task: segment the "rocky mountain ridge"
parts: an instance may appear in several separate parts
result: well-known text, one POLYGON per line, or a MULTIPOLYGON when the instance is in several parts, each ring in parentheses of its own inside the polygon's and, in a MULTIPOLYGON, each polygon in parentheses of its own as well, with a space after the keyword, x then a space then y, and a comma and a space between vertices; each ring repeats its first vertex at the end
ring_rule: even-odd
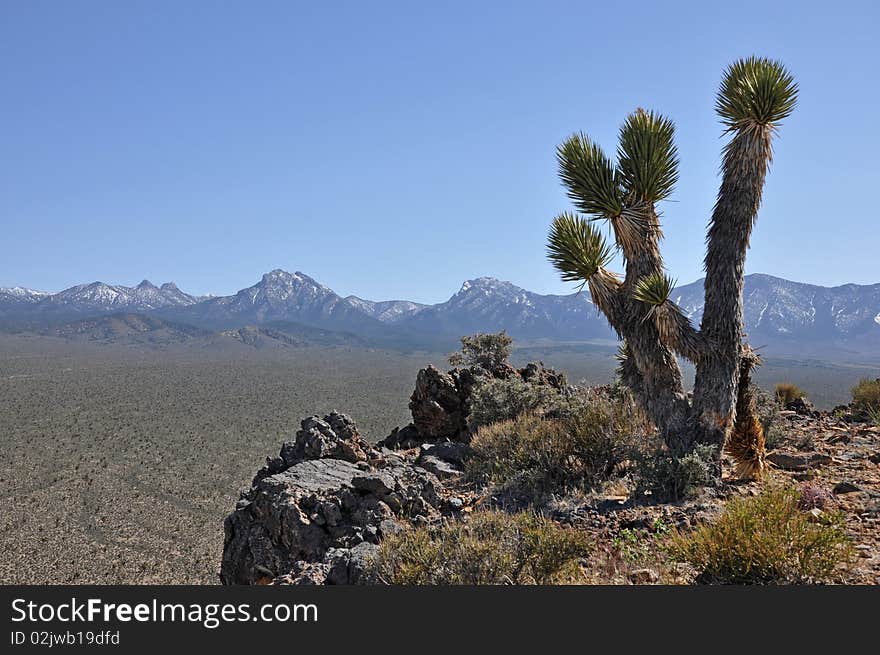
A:
MULTIPOLYGON (((429 337, 453 337, 474 332, 503 330, 520 340, 552 342, 615 341, 616 337, 585 292, 561 295, 535 293, 489 276, 468 280, 446 302, 428 305, 405 300, 371 301, 351 295, 344 297, 304 273, 276 269, 263 275, 260 281, 229 296, 199 297, 184 292, 171 282, 158 287, 145 280, 134 288, 97 282, 79 285, 54 294, 18 287, 0 289, 0 318, 36 321, 53 317, 91 316, 122 312, 138 312, 206 328, 221 330, 285 321, 376 338, 418 340, 429 337)), ((744 317, 750 340, 757 345, 772 344, 796 349, 805 343, 858 352, 880 352, 880 284, 825 287, 800 283, 761 274, 746 275, 744 298, 744 317)), ((703 304, 703 280, 675 288, 672 298, 696 324, 700 320, 703 304)))

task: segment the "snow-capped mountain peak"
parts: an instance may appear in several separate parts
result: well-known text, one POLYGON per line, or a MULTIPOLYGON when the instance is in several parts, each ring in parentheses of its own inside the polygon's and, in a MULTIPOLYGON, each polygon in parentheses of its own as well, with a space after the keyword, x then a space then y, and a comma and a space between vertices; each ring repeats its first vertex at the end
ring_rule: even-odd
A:
MULTIPOLYGON (((588 291, 563 295, 542 295, 490 276, 466 280, 446 302, 429 306, 404 300, 370 301, 351 295, 344 298, 306 274, 275 269, 261 276, 257 283, 230 296, 190 297, 169 281, 157 287, 147 279, 132 287, 95 282, 78 285, 52 295, 20 287, 0 288, 0 317, 34 316, 43 311, 48 316, 126 312, 150 312, 185 323, 219 325, 250 325, 276 321, 291 321, 327 329, 348 331, 363 335, 386 335, 390 325, 408 335, 428 334, 449 336, 506 329, 514 338, 554 341, 617 340, 606 321, 591 302, 588 291)), ((880 284, 825 287, 794 282, 767 275, 754 274, 746 276, 743 296, 745 329, 752 344, 808 344, 880 351, 880 284)), ((703 280, 675 288, 672 297, 698 328, 704 306, 703 280)))
POLYGON ((57 293, 51 294, 42 293, 36 296, 36 304, 39 309, 51 312, 74 312, 137 311, 153 310, 169 306, 184 306, 194 304, 198 299, 182 292, 175 286, 158 288, 147 280, 144 280, 135 287, 128 287, 120 285, 112 285, 98 281, 74 286, 57 293))
POLYGON ((19 286, 14 287, 0 287, 0 294, 9 296, 22 298, 35 297, 42 297, 50 295, 52 293, 19 286))

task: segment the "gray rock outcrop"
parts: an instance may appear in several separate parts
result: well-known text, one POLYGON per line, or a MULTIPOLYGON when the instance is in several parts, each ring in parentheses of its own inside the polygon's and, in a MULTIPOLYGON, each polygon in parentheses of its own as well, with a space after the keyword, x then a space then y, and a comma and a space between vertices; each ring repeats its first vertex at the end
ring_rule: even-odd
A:
MULTIPOLYGON (((294 440, 283 444, 279 457, 269 458, 224 524, 225 538, 219 579, 225 584, 353 584, 370 582, 369 563, 382 537, 408 527, 412 523, 423 523, 437 519, 445 508, 439 478, 417 462, 387 450, 381 452, 366 445, 351 418, 335 412, 321 419, 312 416, 303 420, 294 440)), ((459 469, 436 456, 435 468, 445 477, 457 474, 459 469)))

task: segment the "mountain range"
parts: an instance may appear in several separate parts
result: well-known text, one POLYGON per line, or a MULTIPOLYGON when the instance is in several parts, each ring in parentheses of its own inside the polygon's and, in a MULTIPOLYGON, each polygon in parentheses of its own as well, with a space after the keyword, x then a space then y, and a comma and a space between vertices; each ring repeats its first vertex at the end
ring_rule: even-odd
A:
MULTIPOLYGON (((277 269, 263 275, 260 281, 229 296, 201 297, 185 293, 170 281, 158 287, 145 280, 133 288, 94 281, 51 294, 22 287, 0 288, 0 326, 8 330, 63 330, 76 334, 75 322, 107 315, 142 315, 163 323, 162 329, 182 338, 188 335, 187 326, 234 336, 244 343, 280 339, 279 334, 297 334, 290 346, 321 334, 324 342, 369 343, 380 346, 404 343, 410 346, 452 343, 459 335, 504 329, 519 341, 538 343, 615 342, 615 335, 584 292, 565 295, 538 294, 488 276, 466 281, 448 301, 430 306, 406 300, 372 301, 352 296, 343 297, 306 274, 277 269), (328 338, 328 331, 347 335, 328 338)), ((761 274, 746 275, 744 294, 744 317, 750 343, 775 351, 818 357, 829 351, 880 354, 880 284, 827 287, 805 284, 761 274)), ((675 288, 672 298, 697 325, 703 309, 703 280, 675 288)))

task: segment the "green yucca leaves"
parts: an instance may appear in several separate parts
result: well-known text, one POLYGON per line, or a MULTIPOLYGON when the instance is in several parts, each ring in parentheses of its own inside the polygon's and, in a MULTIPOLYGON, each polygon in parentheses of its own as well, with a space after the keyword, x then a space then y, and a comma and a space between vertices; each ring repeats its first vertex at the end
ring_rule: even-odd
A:
POLYGON ((779 62, 753 56, 736 62, 726 69, 716 102, 716 110, 729 131, 753 124, 768 125, 776 123, 791 114, 796 104, 798 91, 798 86, 793 77, 779 62))
POLYGON ((633 201, 653 203, 664 199, 670 195, 678 178, 678 163, 677 150, 674 144, 674 125, 671 120, 653 112, 638 109, 629 115, 620 130, 618 151, 619 169, 622 184, 633 201))
POLYGON ((665 303, 669 298, 671 293, 675 286, 675 280, 668 276, 661 273, 655 273, 645 277, 638 282, 633 293, 633 297, 638 301, 655 306, 659 306, 665 303))
POLYGON ((623 209, 623 201, 614 166, 598 145, 593 142, 584 133, 573 135, 557 148, 557 157, 560 178, 568 190, 568 196, 579 210, 598 218, 610 218, 618 215, 623 209))
POLYGON ((567 212, 558 216, 553 222, 548 240, 547 250, 548 258, 561 275, 562 280, 570 282, 585 282, 610 262, 612 254, 600 232, 588 221, 582 217, 567 212))

